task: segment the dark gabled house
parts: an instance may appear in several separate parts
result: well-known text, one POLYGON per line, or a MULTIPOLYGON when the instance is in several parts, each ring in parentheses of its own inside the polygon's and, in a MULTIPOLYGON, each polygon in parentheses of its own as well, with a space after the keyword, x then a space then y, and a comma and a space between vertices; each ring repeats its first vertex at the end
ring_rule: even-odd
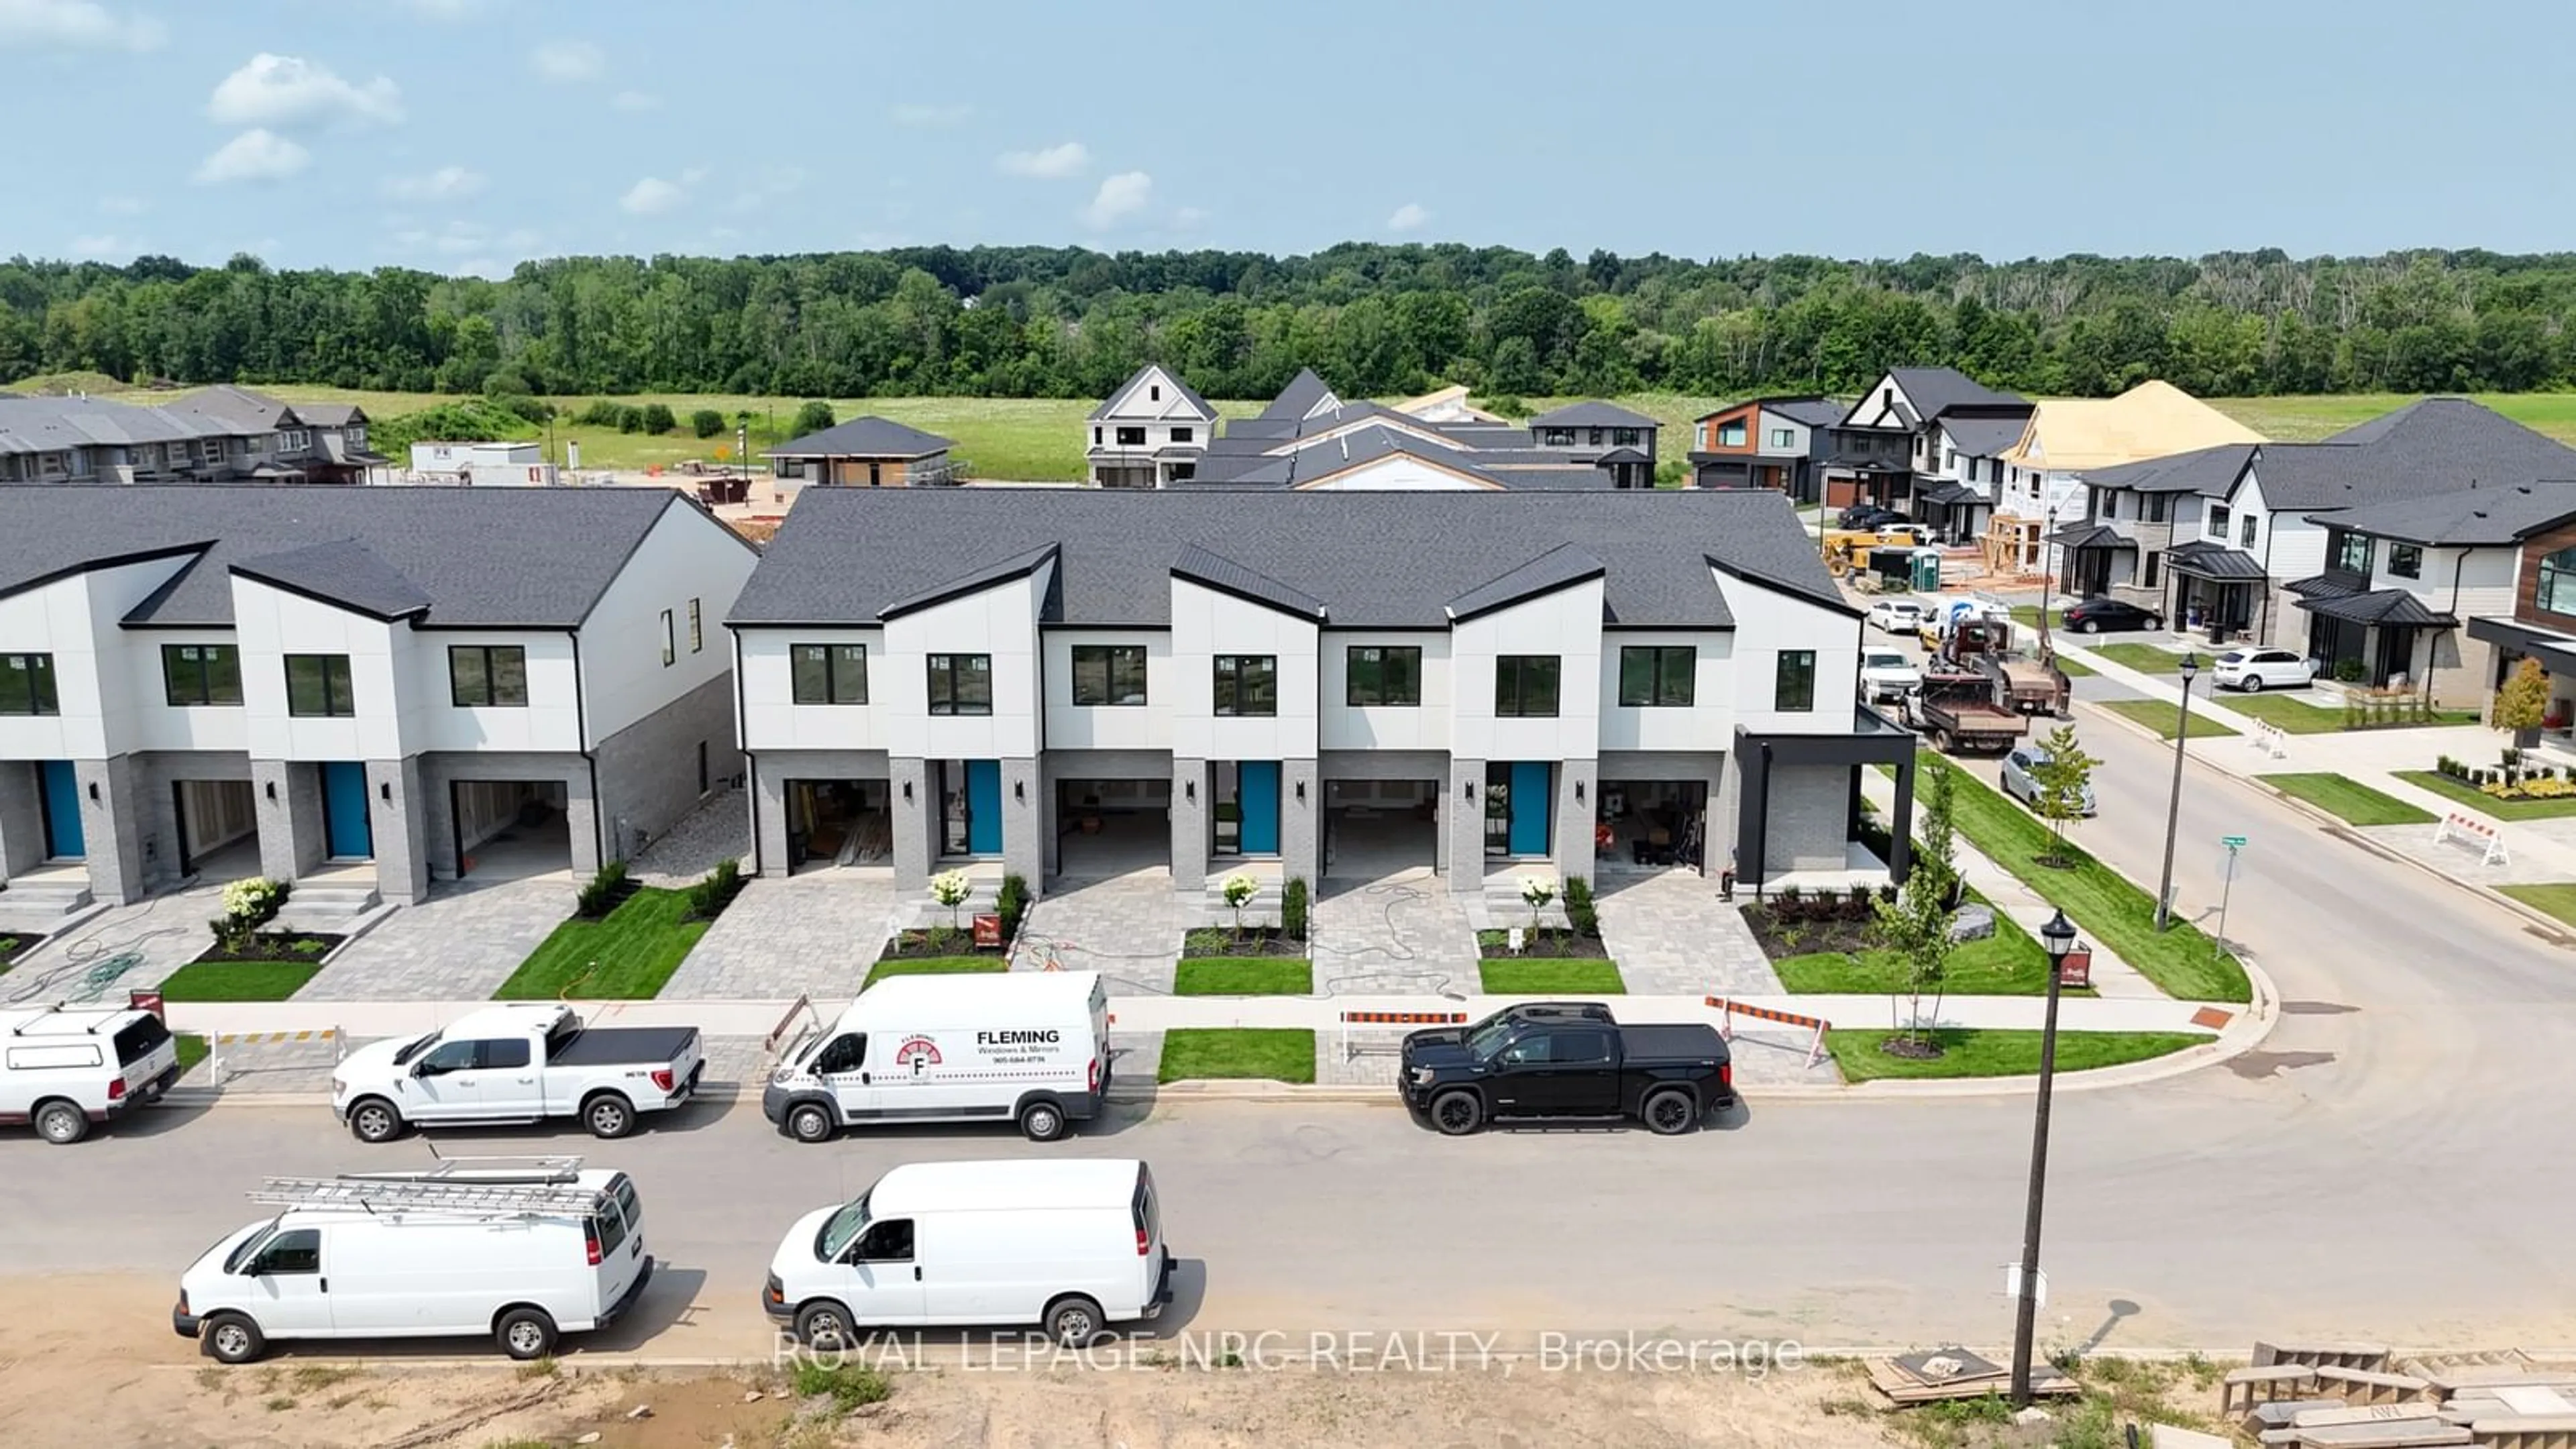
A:
POLYGON ((1785 492, 1800 504, 1818 503, 1821 492, 1820 466, 1828 454, 1830 431, 1849 411, 1849 404, 1824 396, 1777 396, 1752 399, 1697 418, 1692 448, 1687 455, 1693 469, 1693 485, 1704 488, 1765 488, 1785 492))
MULTIPOLYGON (((1959 424, 1966 433, 1971 419, 1990 424, 2018 424, 2029 417, 2034 405, 2019 396, 1988 388, 1953 368, 1908 368, 1892 369, 1829 430, 1823 500, 1830 509, 1871 502, 1924 518, 1915 501, 1945 484, 1961 484, 1990 507, 2001 472, 1971 480, 1962 472, 1962 459, 1979 458, 1945 439, 1944 425, 1959 424)), ((1949 518, 1966 499, 1943 489, 1933 507, 1949 518)), ((1992 428, 1977 429, 1978 444, 1986 442, 1992 428)))

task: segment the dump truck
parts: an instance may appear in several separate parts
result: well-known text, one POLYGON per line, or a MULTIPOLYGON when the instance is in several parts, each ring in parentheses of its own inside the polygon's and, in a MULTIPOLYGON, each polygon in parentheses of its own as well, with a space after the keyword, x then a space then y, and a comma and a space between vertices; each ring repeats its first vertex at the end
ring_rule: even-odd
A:
POLYGON ((1926 664, 1921 684, 1903 697, 1903 723, 1923 733, 1938 750, 1948 754, 2003 753, 2027 733, 2029 726, 2024 715, 1997 702, 1997 681, 1979 667, 1962 667, 1955 659, 1937 658, 1926 664))
POLYGON ((2064 714, 2071 692, 2070 680, 2051 655, 2042 655, 2017 645, 2013 626, 2006 618, 1969 616, 1950 621, 1942 635, 1938 653, 1962 671, 1975 670, 1988 676, 1997 703, 2022 715, 2064 714))

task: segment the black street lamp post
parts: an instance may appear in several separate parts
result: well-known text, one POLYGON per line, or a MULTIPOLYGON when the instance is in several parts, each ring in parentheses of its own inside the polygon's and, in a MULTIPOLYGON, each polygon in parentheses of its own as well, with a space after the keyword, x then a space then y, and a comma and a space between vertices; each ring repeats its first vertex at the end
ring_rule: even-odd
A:
POLYGON ((2187 742, 2191 686, 2198 670, 2198 660, 2187 651, 2178 665, 2181 687, 2167 828, 2164 844, 2162 871, 2153 925, 2156 931, 2162 932, 2170 927, 2174 859, 2185 746, 2187 742))
POLYGON ((2062 971, 2076 934, 2061 908, 2039 932, 2050 963, 2043 1032, 2023 1249, 2019 1274, 2016 1324, 2009 1399, 2016 1408, 2030 1404, 2033 1343, 2038 1299, 2039 1256, 2062 971))

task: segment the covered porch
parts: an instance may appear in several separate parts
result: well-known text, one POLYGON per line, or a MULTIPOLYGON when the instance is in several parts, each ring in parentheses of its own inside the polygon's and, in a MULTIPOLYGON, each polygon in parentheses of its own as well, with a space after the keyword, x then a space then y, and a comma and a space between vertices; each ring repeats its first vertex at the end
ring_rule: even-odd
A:
POLYGON ((1960 545, 1974 543, 1984 532, 1992 510, 1991 502, 1975 490, 1958 482, 1945 481, 1925 485, 1917 490, 1914 518, 1932 529, 1943 542, 1960 545))
POLYGON ((2179 545, 2165 553, 2168 603, 2164 616, 2192 631, 2205 631, 2213 644, 2232 638, 2265 639, 2270 632, 2268 575, 2261 562, 2243 551, 2212 542, 2200 541, 2179 545))
POLYGON ((1856 710, 1850 733, 1833 735, 1757 734, 1738 726, 1731 763, 1736 799, 1736 837, 1732 848, 1734 877, 1757 892, 1784 881, 1826 880, 1824 873, 1863 882, 1883 865, 1885 879, 1901 883, 1910 871, 1916 766, 1916 735, 1864 705, 1856 710), (1888 821, 1889 859, 1878 863, 1860 843, 1863 822, 1861 770, 1878 765, 1895 768, 1894 808, 1888 821))
MULTIPOLYGON (((2410 591, 2395 589, 2360 592, 2313 592, 2293 584, 2301 596, 2297 606, 2309 614, 2307 654, 2318 663, 2319 676, 2376 688, 2429 688, 2440 663, 2442 641, 2460 626, 2454 616, 2432 610, 2410 591)), ((2322 580, 2305 580, 2301 584, 2333 586, 2322 580)))
POLYGON ((2124 583, 2135 575, 2137 543, 2108 526, 2096 523, 2082 523, 2063 527, 2043 536, 2043 542, 2059 549, 2058 589, 2073 601, 2108 595, 2114 583, 2124 583))

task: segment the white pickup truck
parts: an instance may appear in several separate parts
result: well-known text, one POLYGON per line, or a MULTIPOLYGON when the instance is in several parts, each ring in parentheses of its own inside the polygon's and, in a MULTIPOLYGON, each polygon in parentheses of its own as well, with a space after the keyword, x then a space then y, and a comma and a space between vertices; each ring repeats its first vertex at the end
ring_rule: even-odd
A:
POLYGON ((331 1083, 334 1114, 363 1142, 392 1141, 409 1127, 516 1122, 575 1116, 597 1138, 619 1138, 634 1130, 639 1114, 677 1108, 695 1093, 704 1064, 700 1034, 695 1027, 587 1028, 572 1008, 559 1002, 502 1006, 473 1012, 428 1035, 375 1041, 353 1051, 335 1069, 331 1083))

